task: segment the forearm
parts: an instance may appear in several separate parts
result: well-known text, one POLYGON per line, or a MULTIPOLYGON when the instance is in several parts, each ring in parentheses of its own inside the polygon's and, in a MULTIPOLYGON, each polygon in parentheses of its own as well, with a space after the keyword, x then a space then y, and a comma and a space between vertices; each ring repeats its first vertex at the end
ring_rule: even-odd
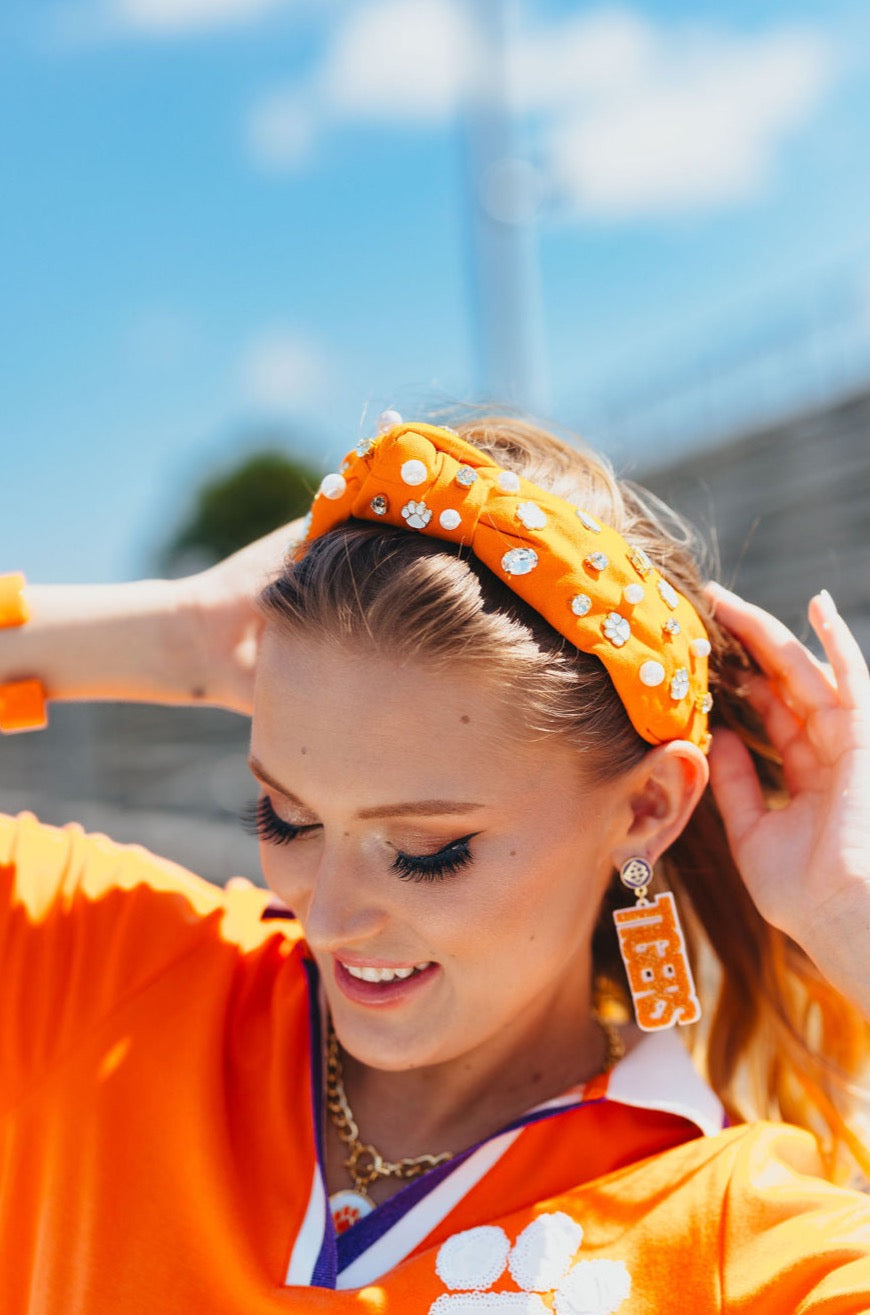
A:
POLYGON ((197 702, 205 695, 197 608, 193 606, 187 581, 153 581, 108 585, 28 585, 25 594, 31 617, 22 627, 0 630, 0 683, 27 677, 39 678, 50 700, 129 700, 166 703, 197 702))
POLYGON ((25 625, 0 628, 0 684, 33 677, 42 682, 48 700, 111 700, 214 705, 250 715, 256 650, 262 619, 255 602, 263 587, 281 571, 287 551, 302 535, 302 523, 298 520, 268 534, 207 571, 175 581, 150 580, 127 584, 74 586, 27 585, 24 595, 31 615, 25 625))
POLYGON ((810 932, 800 938, 803 947, 829 982, 858 1008, 870 1023, 870 885, 857 880, 854 885, 831 901, 824 907, 810 932))

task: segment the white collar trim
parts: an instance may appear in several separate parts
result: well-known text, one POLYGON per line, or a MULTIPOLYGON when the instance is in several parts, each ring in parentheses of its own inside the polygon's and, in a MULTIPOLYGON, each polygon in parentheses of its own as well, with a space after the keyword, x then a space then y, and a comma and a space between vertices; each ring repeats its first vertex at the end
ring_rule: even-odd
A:
POLYGON ((719 1099, 698 1073, 684 1045, 673 1029, 645 1035, 612 1071, 606 1093, 608 1099, 630 1106, 675 1114, 695 1124, 704 1135, 715 1135, 722 1130, 725 1120, 725 1111, 719 1099))

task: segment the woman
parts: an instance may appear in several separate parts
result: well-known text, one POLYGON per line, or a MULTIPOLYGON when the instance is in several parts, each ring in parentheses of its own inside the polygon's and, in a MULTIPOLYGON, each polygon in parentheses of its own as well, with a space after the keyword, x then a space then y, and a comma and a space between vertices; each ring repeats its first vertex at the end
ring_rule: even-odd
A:
MULTIPOLYGON (((3 632, 5 677, 37 676, 52 697, 125 697, 224 704, 253 711, 250 766, 261 790, 252 815, 274 904, 252 889, 221 891, 143 852, 20 819, 0 831, 4 899, 2 1259, 6 1310, 277 1312, 544 1312, 577 1315, 685 1310, 856 1312, 870 1310, 870 1207, 862 1194, 839 1185, 848 1156, 866 1168, 869 1154, 850 1122, 847 1097, 868 1056, 870 845, 865 807, 870 746, 867 665, 827 594, 814 598, 809 614, 831 665, 824 668, 774 619, 716 587, 705 594, 688 545, 636 491, 618 486, 603 463, 516 421, 476 421, 455 432, 392 418, 323 482, 301 544, 274 577, 275 537, 188 583, 26 592, 33 619, 3 632), (699 1079, 673 1024, 688 1025, 710 1085, 699 1079), (264 576, 271 577, 254 614, 249 601, 264 576)), ((14 719, 16 693, 6 684, 6 720, 14 719)))

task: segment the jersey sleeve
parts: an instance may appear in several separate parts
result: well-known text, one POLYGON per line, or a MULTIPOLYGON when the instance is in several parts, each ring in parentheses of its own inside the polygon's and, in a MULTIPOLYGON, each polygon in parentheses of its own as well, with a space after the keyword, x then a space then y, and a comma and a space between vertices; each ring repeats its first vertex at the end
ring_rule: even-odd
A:
POLYGON ((785 1125, 763 1124, 752 1130, 744 1141, 735 1161, 724 1205, 721 1234, 722 1310, 734 1315, 781 1315, 785 1310, 796 1315, 866 1315, 870 1310, 870 1197, 826 1182, 819 1153, 812 1135, 785 1125))
MULTIPOLYGON (((41 1074, 71 1048, 83 1031, 105 1017, 122 998, 143 988, 158 973, 209 938, 224 934, 226 905, 234 901, 215 886, 137 846, 119 845, 100 835, 86 835, 77 824, 54 829, 25 814, 17 818, 0 818, 0 1110, 15 1102, 41 1074)), ((263 893, 253 891, 255 904, 263 893)))

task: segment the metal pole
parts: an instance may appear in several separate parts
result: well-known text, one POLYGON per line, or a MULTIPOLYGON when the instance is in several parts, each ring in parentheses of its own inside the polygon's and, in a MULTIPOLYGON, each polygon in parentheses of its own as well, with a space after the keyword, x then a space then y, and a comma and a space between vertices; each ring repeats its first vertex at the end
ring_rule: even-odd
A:
POLYGON ((536 216, 540 198, 540 174, 520 152, 516 102, 510 78, 510 45, 517 27, 516 0, 467 0, 467 16, 477 39, 478 69, 469 93, 465 119, 466 183, 470 219, 471 275, 477 331, 479 391, 484 399, 510 404, 542 414, 548 409, 544 362, 542 301, 536 237, 536 216))

